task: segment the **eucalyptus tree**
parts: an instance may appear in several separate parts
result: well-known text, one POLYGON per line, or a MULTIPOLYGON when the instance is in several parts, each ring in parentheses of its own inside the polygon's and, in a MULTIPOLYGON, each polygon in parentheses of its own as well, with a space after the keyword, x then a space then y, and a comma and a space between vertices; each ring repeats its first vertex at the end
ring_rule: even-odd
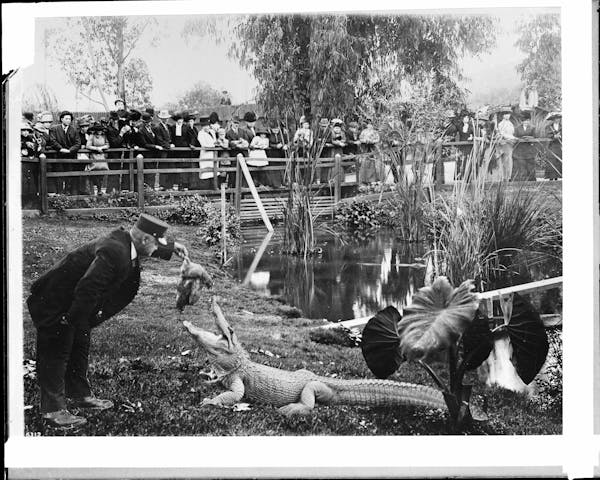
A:
MULTIPOLYGON (((50 59, 60 65, 70 81, 82 96, 109 109, 110 102, 106 98, 107 94, 121 97, 129 103, 147 103, 152 89, 152 80, 145 61, 135 55, 145 35, 157 21, 150 17, 136 17, 114 16, 112 17, 76 17, 64 19, 61 24, 52 29, 47 40, 50 59)), ((151 34, 147 39, 148 43, 154 45, 158 39, 151 34)))

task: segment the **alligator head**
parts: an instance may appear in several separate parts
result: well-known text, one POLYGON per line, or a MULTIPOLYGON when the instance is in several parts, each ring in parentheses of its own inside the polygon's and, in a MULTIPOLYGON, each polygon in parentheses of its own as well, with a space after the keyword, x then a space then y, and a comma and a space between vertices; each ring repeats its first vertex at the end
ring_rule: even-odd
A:
POLYGON ((203 286, 211 288, 213 283, 211 277, 201 265, 192 262, 186 257, 182 263, 180 280, 177 289, 176 306, 178 310, 183 311, 186 305, 192 305, 197 302, 200 297, 200 291, 203 286))
POLYGON ((225 319, 215 297, 212 298, 212 308, 219 334, 216 334, 198 327, 187 321, 182 322, 184 326, 197 343, 200 348, 208 355, 209 361, 214 368, 222 373, 228 373, 238 367, 243 357, 247 355, 245 351, 239 342, 235 333, 232 328, 225 319))

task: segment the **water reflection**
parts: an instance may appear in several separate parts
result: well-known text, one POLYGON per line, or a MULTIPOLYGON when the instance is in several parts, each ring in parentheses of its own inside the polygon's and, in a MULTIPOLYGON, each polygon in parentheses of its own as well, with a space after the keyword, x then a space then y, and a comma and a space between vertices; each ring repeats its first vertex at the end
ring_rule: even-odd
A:
POLYGON ((412 264, 422 253, 417 245, 404 243, 387 231, 381 231, 367 242, 345 243, 330 234, 319 234, 317 240, 322 253, 307 260, 280 254, 281 242, 281 232, 276 232, 272 237, 264 238, 249 230, 243 235, 246 241, 236 259, 238 278, 255 290, 267 295, 280 295, 289 303, 301 309, 307 317, 334 320, 343 320, 370 315, 389 305, 394 305, 400 310, 409 303, 415 291, 424 284, 425 270, 412 264))

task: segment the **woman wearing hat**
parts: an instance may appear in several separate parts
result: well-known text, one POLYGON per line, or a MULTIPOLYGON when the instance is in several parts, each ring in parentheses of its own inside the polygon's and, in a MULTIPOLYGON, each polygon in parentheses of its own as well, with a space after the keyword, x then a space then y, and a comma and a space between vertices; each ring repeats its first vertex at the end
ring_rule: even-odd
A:
MULTIPOLYGON (((25 204, 29 199, 35 202, 38 190, 39 163, 35 162, 21 162, 22 186, 22 196, 25 204)), ((40 147, 33 134, 33 129, 29 123, 23 120, 21 127, 21 156, 31 158, 38 155, 41 150, 40 147)))
POLYGON ((513 124, 510 119, 512 114, 512 109, 509 107, 503 107, 497 112, 502 116, 502 120, 498 123, 497 130, 499 137, 497 148, 498 175, 500 180, 508 181, 512 178, 513 164, 513 160, 512 155, 515 142, 515 129, 513 124))
MULTIPOLYGON (((107 130, 104 126, 97 122, 88 129, 88 137, 86 147, 90 152, 89 157, 92 162, 85 167, 85 171, 108 171, 109 167, 104 152, 110 147, 106 136, 107 130)), ((108 175, 101 176, 92 176, 91 184, 94 186, 94 194, 106 194, 108 175)), ((88 191, 90 182, 89 177, 87 177, 88 191)))
POLYGON ((214 159, 217 158, 215 149, 216 145, 215 139, 211 133, 210 122, 209 117, 201 117, 199 120, 200 129, 197 138, 201 148, 202 149, 199 156, 199 168, 204 169, 199 173, 200 183, 199 188, 202 190, 214 189, 214 159))
MULTIPOLYGON (((249 166, 261 168, 268 166, 269 164, 267 157, 266 151, 269 147, 268 130, 264 127, 260 127, 256 129, 256 135, 252 139, 249 146, 249 156, 247 163, 249 166)), ((259 186, 270 186, 269 183, 268 173, 265 171, 260 170, 252 172, 256 184, 259 186)))
POLYGON ((549 123, 546 128, 546 137, 553 139, 548 146, 546 173, 546 178, 553 180, 562 178, 562 116, 560 112, 551 112, 546 118, 549 123))

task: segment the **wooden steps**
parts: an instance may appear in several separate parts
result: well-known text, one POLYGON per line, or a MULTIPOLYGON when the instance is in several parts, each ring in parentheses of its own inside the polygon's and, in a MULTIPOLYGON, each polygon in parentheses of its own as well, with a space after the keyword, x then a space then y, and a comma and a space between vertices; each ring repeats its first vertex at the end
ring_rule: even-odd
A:
MULTIPOLYGON (((282 219, 285 206, 287 201, 287 197, 264 197, 260 196, 265 210, 270 219, 282 219)), ((321 196, 317 197, 313 197, 311 204, 315 215, 324 216, 331 216, 335 205, 333 196, 321 196)), ((262 218, 253 199, 242 199, 240 203, 240 218, 242 222, 254 221, 258 221, 262 218)))

